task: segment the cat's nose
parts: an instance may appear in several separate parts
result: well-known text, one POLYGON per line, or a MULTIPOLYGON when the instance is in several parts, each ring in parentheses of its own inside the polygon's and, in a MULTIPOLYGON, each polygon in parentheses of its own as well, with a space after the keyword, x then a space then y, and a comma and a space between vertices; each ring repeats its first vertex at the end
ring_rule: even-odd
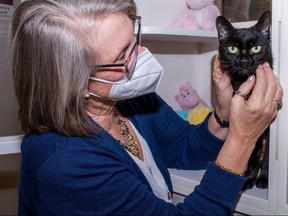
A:
POLYGON ((243 67, 248 67, 249 65, 249 60, 247 59, 242 59, 240 62, 240 66, 243 67))

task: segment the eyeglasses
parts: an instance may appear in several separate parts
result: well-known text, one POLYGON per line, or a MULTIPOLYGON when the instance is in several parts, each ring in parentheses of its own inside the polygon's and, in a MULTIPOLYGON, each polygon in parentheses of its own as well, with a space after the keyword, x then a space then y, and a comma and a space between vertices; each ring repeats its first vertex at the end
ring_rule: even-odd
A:
POLYGON ((134 22, 134 34, 136 38, 136 41, 132 48, 130 53, 124 63, 108 64, 104 64, 96 65, 95 69, 99 69, 113 67, 124 67, 126 71, 126 75, 128 79, 131 79, 137 61, 138 53, 138 45, 141 44, 141 17, 139 16, 132 16, 130 17, 134 22))

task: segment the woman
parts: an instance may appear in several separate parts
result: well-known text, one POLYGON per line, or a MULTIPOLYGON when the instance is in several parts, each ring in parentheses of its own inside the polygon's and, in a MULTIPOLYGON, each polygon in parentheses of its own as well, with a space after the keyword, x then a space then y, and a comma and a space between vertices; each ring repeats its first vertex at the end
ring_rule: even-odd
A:
POLYGON ((275 118, 277 111, 277 102, 282 100, 282 89, 268 64, 260 65, 256 73, 257 81, 253 75, 239 89, 244 96, 254 89, 248 101, 240 95, 233 95, 229 77, 221 68, 218 56, 214 63, 213 76, 216 86, 218 104, 214 115, 210 114, 203 123, 197 126, 191 125, 180 119, 177 115, 155 92, 164 70, 147 48, 141 47, 141 19, 136 13, 136 6, 133 0, 29 0, 21 3, 14 13, 12 24, 13 72, 14 85, 19 107, 19 119, 23 130, 26 134, 21 145, 22 154, 21 173, 19 189, 19 215, 142 215, 192 215, 231 214, 239 192, 246 179, 244 175, 248 160, 258 138, 275 118), (182 203, 175 206, 171 203, 172 186, 167 167, 182 169, 207 169, 200 184, 182 203))

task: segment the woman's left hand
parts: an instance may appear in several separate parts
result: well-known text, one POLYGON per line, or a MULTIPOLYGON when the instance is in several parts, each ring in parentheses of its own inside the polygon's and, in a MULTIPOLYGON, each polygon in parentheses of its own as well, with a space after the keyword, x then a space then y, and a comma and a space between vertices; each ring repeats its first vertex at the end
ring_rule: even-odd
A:
POLYGON ((215 84, 216 92, 217 107, 216 108, 218 116, 222 119, 229 119, 229 112, 230 102, 233 95, 233 88, 231 84, 231 79, 227 72, 221 67, 221 60, 219 54, 217 54, 214 59, 213 70, 213 79, 215 84))

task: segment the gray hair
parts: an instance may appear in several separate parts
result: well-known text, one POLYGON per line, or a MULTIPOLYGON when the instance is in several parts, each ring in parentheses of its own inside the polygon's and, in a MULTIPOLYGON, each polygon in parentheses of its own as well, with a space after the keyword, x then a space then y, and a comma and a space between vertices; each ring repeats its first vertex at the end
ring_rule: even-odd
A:
POLYGON ((85 89, 87 88, 88 78, 91 72, 91 65, 95 64, 97 54, 93 48, 89 36, 89 25, 101 15, 116 13, 126 13, 129 17, 135 16, 137 12, 135 4, 133 0, 26 0, 19 5, 15 11, 12 20, 11 32, 12 52, 12 67, 14 87, 18 105, 18 116, 22 130, 26 133, 35 134, 47 131, 51 131, 70 136, 82 136, 90 134, 98 128, 89 119, 85 111, 85 101, 83 98, 85 89))

